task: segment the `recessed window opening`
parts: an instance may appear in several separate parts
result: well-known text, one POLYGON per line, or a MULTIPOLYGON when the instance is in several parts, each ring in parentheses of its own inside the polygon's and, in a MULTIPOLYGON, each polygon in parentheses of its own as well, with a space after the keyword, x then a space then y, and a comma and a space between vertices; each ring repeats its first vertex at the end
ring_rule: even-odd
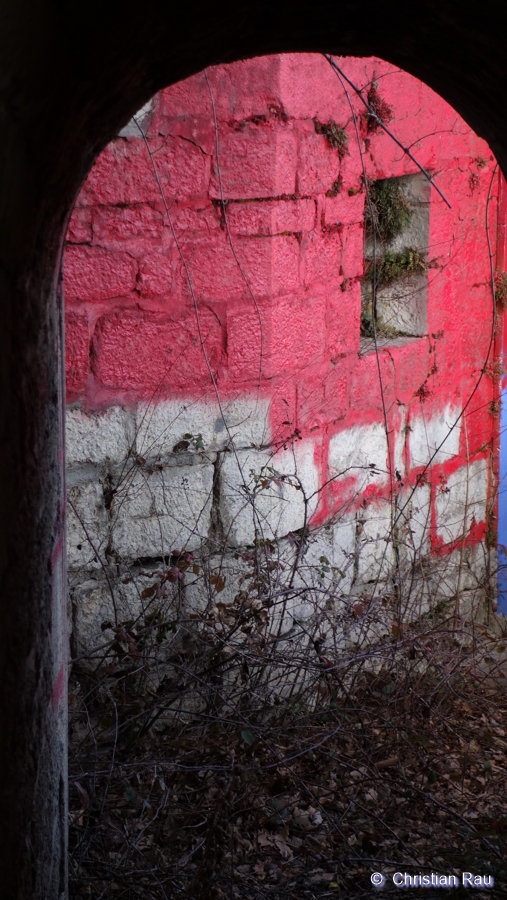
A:
POLYGON ((362 284, 361 315, 361 351, 366 352, 374 348, 374 337, 383 346, 400 339, 423 336, 427 330, 427 298, 429 259, 429 235, 431 184, 423 172, 415 175, 377 180, 369 183, 365 209, 364 276, 362 284))

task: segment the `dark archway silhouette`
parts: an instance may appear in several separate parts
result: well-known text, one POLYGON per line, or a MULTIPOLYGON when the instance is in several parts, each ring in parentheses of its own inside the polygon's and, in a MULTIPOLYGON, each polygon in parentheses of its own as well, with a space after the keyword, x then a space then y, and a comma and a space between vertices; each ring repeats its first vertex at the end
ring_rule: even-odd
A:
POLYGON ((335 54, 376 55, 404 68, 440 93, 491 146, 505 172, 507 168, 507 135, 505 30, 507 12, 502 4, 489 0, 478 10, 450 0, 444 4, 428 0, 409 6, 400 0, 297 3, 269 2, 176 4, 154 0, 132 5, 110 0, 80 4, 42 0, 7 0, 0 15, 1 218, 0 223, 0 411, 2 477, 0 643, 0 823, 0 882, 5 899, 55 900, 65 895, 65 683, 63 591, 63 468, 61 417, 62 375, 58 264, 66 222, 78 189, 97 154, 128 119, 156 91, 209 65, 249 56, 288 51, 327 51, 335 54))

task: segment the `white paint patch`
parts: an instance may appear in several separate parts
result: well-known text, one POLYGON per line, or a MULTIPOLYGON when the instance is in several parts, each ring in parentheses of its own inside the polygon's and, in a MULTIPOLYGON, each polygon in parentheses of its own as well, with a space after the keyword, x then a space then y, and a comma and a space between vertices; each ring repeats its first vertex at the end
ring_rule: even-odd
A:
POLYGON ((415 467, 425 465, 442 463, 459 454, 460 446, 461 420, 457 422, 461 409, 453 407, 447 407, 443 412, 427 418, 423 415, 412 420, 409 437, 410 466, 415 467))
POLYGON ((140 557, 150 557, 166 555, 175 549, 197 549, 208 536, 211 518, 213 471, 212 465, 191 466, 171 467, 150 473, 139 471, 114 498, 112 531, 112 546, 121 557, 128 560, 134 560, 140 557))
POLYGON ((415 488, 402 491, 398 498, 396 516, 397 539, 399 544, 401 557, 408 560, 412 560, 415 554, 424 556, 429 552, 430 546, 431 511, 431 493, 429 485, 422 485, 415 488))
POLYGON ((473 520, 480 522, 485 521, 488 483, 488 465, 487 460, 479 460, 468 466, 464 466, 460 468, 448 478, 443 490, 437 487, 436 502, 437 534, 447 543, 453 542, 468 532, 473 520))
POLYGON ((126 458, 133 444, 134 436, 134 425, 131 415, 122 408, 117 406, 109 408, 103 412, 87 414, 77 409, 69 409, 66 414, 66 457, 67 465, 71 466, 75 464, 86 463, 102 464, 106 462, 119 462, 126 458))
POLYGON ((224 455, 221 473, 221 515, 227 541, 235 546, 252 544, 256 539, 280 537, 302 527, 315 511, 318 500, 318 471, 314 459, 314 444, 311 440, 295 444, 293 450, 282 450, 273 455, 264 451, 247 450, 224 455), (269 483, 262 489, 261 480, 269 479, 269 483), (280 479, 270 469, 286 478, 280 479))
POLYGON ((381 423, 374 423, 366 426, 357 426, 343 431, 333 436, 330 441, 329 452, 329 466, 331 476, 349 477, 353 475, 356 479, 356 490, 361 491, 369 484, 384 485, 388 479, 388 456, 385 429, 381 423))
POLYGON ((358 555, 357 576, 360 581, 367 582, 386 579, 392 570, 394 562, 393 537, 393 515, 390 502, 385 501, 371 503, 358 513, 358 524, 360 531, 358 546, 358 555))
POLYGON ((174 446, 183 439, 185 434, 201 435, 205 449, 220 450, 232 444, 238 448, 267 445, 270 439, 268 415, 269 409, 269 399, 240 397, 221 404, 221 409, 216 399, 211 398, 197 401, 167 401, 157 404, 140 404, 137 411, 137 436, 136 447, 139 454, 149 457, 171 453, 174 446))
POLYGON ((103 490, 99 482, 95 482, 74 487, 68 490, 68 496, 75 506, 78 516, 74 512, 69 504, 67 510, 67 561, 69 569, 84 567, 95 569, 100 568, 100 562, 95 551, 102 553, 108 542, 108 522, 104 504, 103 490), (88 535, 93 544, 93 548, 87 536, 88 535))

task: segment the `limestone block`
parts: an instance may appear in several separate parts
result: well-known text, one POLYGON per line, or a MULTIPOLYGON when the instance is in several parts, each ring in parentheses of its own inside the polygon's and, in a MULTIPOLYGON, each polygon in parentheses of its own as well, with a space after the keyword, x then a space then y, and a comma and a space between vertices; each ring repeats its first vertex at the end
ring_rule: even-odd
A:
POLYGON ((387 480, 388 475, 387 464, 387 443, 384 426, 380 422, 364 426, 356 426, 345 430, 333 436, 330 441, 329 452, 329 464, 331 475, 338 475, 345 478, 356 477, 356 490, 361 491, 369 484, 383 485, 387 480))
MULTIPOLYGON (((331 592, 348 593, 353 579, 356 536, 356 522, 354 516, 344 516, 338 521, 314 530, 309 535, 306 550, 298 566, 298 580, 309 587, 317 586, 321 592, 327 590, 331 592), (321 556, 328 560, 328 565, 321 561, 321 556), (330 568, 329 572, 324 571, 325 567, 330 568)), ((323 593, 320 601, 325 602, 326 597, 323 593)))
POLYGON ((405 408, 400 406, 400 425, 394 435, 391 431, 390 438, 390 445, 393 455, 394 469, 403 477, 405 473, 405 452, 406 432, 405 428, 406 422, 405 408))
POLYGON ((138 470, 122 492, 116 495, 113 509, 112 546, 123 559, 133 560, 142 557, 154 557, 166 555, 175 549, 196 549, 208 535, 210 524, 213 478, 213 469, 211 465, 172 467, 150 473, 138 470))
POLYGON ((73 614, 73 628, 72 632, 74 651, 77 656, 91 654, 90 664, 96 663, 103 657, 105 650, 98 649, 115 637, 111 628, 102 629, 102 624, 108 622, 114 625, 120 625, 128 621, 136 621, 143 611, 143 605, 139 592, 130 590, 121 584, 113 583, 114 603, 109 586, 105 580, 89 580, 82 583, 71 591, 71 599, 73 614))
POLYGON ((400 549, 400 556, 403 560, 412 561, 415 555, 424 556, 429 552, 430 546, 431 511, 431 493, 429 485, 421 485, 415 488, 403 490, 398 497, 396 513, 396 526, 397 538, 400 549))
POLYGON ((232 441, 237 448, 269 444, 270 436, 268 417, 269 403, 266 399, 254 397, 241 397, 223 402, 220 408, 216 399, 211 397, 193 402, 173 400, 156 404, 140 404, 137 411, 137 452, 144 456, 165 455, 172 452, 173 447, 188 433, 196 436, 201 433, 205 450, 217 450, 225 448, 232 441))
POLYGON ((132 445, 134 436, 133 422, 130 415, 119 406, 108 408, 105 412, 89 414, 85 413, 78 409, 69 409, 66 414, 66 453, 67 465, 71 466, 79 463, 103 463, 107 461, 118 462, 126 458, 132 445))
POLYGON ((352 581, 354 574, 354 561, 356 553, 356 523, 355 518, 344 516, 333 525, 333 565, 337 567, 346 576, 340 580, 337 586, 341 592, 346 593, 350 590, 352 581))
POLYGON ((295 445, 293 450, 282 450, 274 455, 264 451, 246 450, 224 455, 221 470, 221 491, 220 512, 227 540, 234 546, 250 545, 257 539, 274 539, 301 528, 305 523, 305 494, 308 501, 307 514, 308 520, 317 507, 318 473, 314 458, 314 444, 309 440, 295 445), (273 480, 265 487, 260 487, 259 477, 273 480), (279 475, 289 476, 288 480, 280 480, 270 470, 271 468, 279 475))
POLYGON ((372 503, 358 513, 358 531, 360 531, 358 545, 358 561, 357 576, 359 581, 366 582, 372 582, 386 579, 391 571, 394 563, 393 536, 391 509, 391 504, 385 500, 376 503, 372 503))
POLYGON ((436 503, 437 534, 447 543, 457 540, 461 535, 468 532, 473 520, 477 522, 484 522, 486 515, 486 506, 488 482, 488 465, 487 460, 478 460, 470 465, 461 467, 448 478, 445 486, 437 489, 435 505, 436 503))
POLYGON ((449 407, 432 417, 418 416, 411 421, 409 439, 410 463, 412 467, 425 465, 442 463, 459 454, 460 444, 461 420, 453 427, 461 411, 458 407, 449 407))
POLYGON ((78 519, 69 503, 67 507, 67 562, 69 569, 84 567, 95 569, 100 568, 100 563, 94 551, 103 552, 108 543, 108 517, 104 505, 103 489, 100 483, 96 482, 79 485, 68 489, 68 496, 73 503, 83 523, 78 519), (95 550, 91 546, 84 530, 83 524, 94 545, 95 550))

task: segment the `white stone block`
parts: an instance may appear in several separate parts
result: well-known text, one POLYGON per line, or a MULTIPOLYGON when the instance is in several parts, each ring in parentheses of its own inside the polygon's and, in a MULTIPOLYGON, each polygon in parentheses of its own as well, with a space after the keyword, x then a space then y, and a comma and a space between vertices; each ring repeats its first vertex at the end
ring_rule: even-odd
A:
POLYGON ((101 464, 107 461, 120 462, 126 458, 133 443, 134 434, 133 421, 130 415, 120 407, 111 407, 103 412, 87 414, 77 409, 69 409, 66 414, 66 461, 69 466, 80 463, 96 463, 101 464))
POLYGON ((344 517, 333 524, 333 565, 337 567, 346 576, 337 583, 337 588, 344 593, 350 591, 352 581, 354 574, 354 563, 356 552, 356 541, 357 541, 355 517, 344 517))
POLYGON ((95 569, 100 568, 100 562, 96 556, 95 550, 100 554, 108 544, 108 517, 104 505, 104 500, 102 486, 97 482, 74 487, 68 490, 68 496, 76 508, 78 515, 77 517, 71 506, 67 504, 66 530, 67 536, 67 563, 70 569, 84 567, 95 569), (94 551, 83 527, 83 523, 95 549, 94 551))
POLYGON ((394 469, 403 477, 405 473, 405 466, 406 420, 405 410, 403 406, 400 411, 401 415, 401 422, 399 427, 395 433, 391 432, 390 437, 390 445, 393 451, 394 469))
POLYGON ((305 495, 307 502, 306 515, 309 521, 318 504, 318 471, 314 459, 314 444, 311 440, 295 444, 294 449, 282 450, 274 455, 263 451, 248 450, 224 454, 221 471, 221 515, 227 541, 235 546, 250 545, 257 539, 274 539, 301 528, 305 523, 305 495), (256 488, 255 478, 260 476, 272 480, 264 489, 256 488), (276 483, 276 477, 269 469, 289 478, 276 483))
POLYGON ((403 490, 398 497, 396 515, 396 529, 401 555, 404 559, 412 561, 415 555, 424 556, 429 552, 430 546, 431 512, 431 493, 429 485, 421 485, 414 488, 403 490))
MULTIPOLYGON (((315 587, 322 591, 328 590, 332 593, 349 593, 354 573, 355 541, 356 524, 355 517, 345 516, 338 521, 318 528, 310 532, 305 552, 298 564, 298 583, 309 588, 315 587), (330 569, 325 573, 324 568, 330 569)), ((323 592, 319 597, 321 604, 325 603, 326 598, 323 592)))
POLYGON ((166 555, 175 549, 195 549, 207 538, 210 524, 213 478, 213 469, 211 465, 197 465, 166 468, 149 474, 139 470, 121 492, 115 496, 113 509, 112 546, 123 558, 132 560, 142 557, 153 557, 166 555))
POLYGON ((469 531, 473 518, 477 522, 485 522, 488 481, 488 465, 487 460, 478 460, 470 465, 461 467, 448 478, 446 485, 441 488, 437 488, 436 503, 437 534, 447 543, 457 540, 462 535, 469 531))
POLYGON ((359 581, 368 582, 373 582, 386 579, 392 571, 394 563, 393 534, 393 524, 391 504, 387 501, 371 502, 365 509, 361 509, 358 515, 358 528, 359 532, 357 576, 359 581))
POLYGON ((172 452, 173 448, 187 433, 196 436, 201 434, 205 450, 222 450, 233 442, 237 448, 246 448, 252 445, 261 446, 268 444, 270 439, 269 416, 269 400, 253 397, 243 397, 221 402, 221 409, 215 397, 195 401, 165 401, 158 404, 141 404, 137 411, 137 452, 143 456, 165 455, 172 452))
POLYGON ((410 463, 411 467, 442 463, 459 454, 460 446, 461 420, 457 422, 461 409, 453 407, 448 407, 441 412, 430 417, 422 415, 413 419, 410 428, 409 441, 410 463))
POLYGON ((331 477, 336 476, 347 478, 354 477, 356 481, 356 490, 360 492, 369 484, 383 485, 388 479, 388 458, 386 434, 382 423, 374 423, 370 425, 352 427, 333 436, 330 441, 329 450, 329 464, 331 477))

